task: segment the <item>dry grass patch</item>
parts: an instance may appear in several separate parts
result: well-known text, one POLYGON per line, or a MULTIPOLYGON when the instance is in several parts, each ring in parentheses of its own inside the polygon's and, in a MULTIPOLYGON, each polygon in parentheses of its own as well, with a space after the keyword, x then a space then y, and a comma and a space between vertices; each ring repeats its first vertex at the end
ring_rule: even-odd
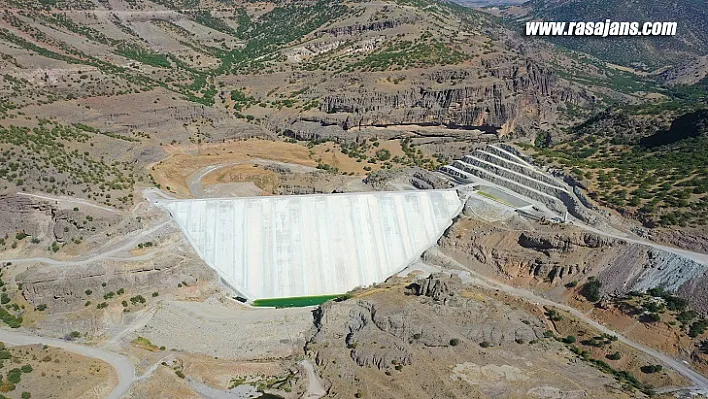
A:
POLYGON ((156 352, 161 350, 158 346, 154 345, 149 339, 142 337, 139 336, 134 340, 132 342, 134 345, 142 349, 144 349, 152 352, 156 352))
POLYGON ((164 147, 170 156, 154 166, 151 172, 156 182, 179 196, 186 197, 192 197, 187 185, 187 180, 193 173, 206 166, 248 161, 256 159, 263 159, 296 164, 312 167, 316 167, 317 163, 309 157, 308 148, 298 144, 257 139, 218 144, 190 145, 177 145, 164 147))
POLYGON ((274 193, 280 182, 279 176, 274 172, 266 169, 259 165, 247 164, 240 164, 221 168, 213 172, 206 175, 201 181, 204 186, 219 184, 229 183, 252 182, 260 189, 269 193, 274 193))

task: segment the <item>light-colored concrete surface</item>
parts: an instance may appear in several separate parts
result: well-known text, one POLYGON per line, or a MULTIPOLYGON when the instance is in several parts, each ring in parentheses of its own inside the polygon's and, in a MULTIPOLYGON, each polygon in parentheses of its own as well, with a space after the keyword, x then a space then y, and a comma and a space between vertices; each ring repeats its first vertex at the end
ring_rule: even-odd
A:
POLYGON ((366 286, 383 281, 417 259, 425 250, 436 242, 463 207, 456 190, 427 190, 422 191, 361 193, 193 200, 158 201, 175 219, 198 254, 231 286, 249 299, 341 294, 359 286, 366 286))

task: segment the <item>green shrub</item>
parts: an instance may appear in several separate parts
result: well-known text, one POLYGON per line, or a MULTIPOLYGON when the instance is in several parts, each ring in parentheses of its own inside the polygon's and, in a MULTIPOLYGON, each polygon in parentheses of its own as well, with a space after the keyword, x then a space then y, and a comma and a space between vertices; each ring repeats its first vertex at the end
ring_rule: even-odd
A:
POLYGON ((684 311, 680 313, 676 316, 677 321, 685 325, 689 324, 691 321, 697 317, 697 313, 696 312, 692 310, 687 310, 689 311, 684 311))
POLYGON ((553 321, 559 321, 563 320, 563 316, 560 314, 559 314, 557 310, 553 309, 550 309, 546 314, 552 322, 553 321))
POLYGON ((656 313, 650 313, 646 315, 646 319, 650 322, 657 322, 661 320, 661 318, 660 314, 656 313))
POLYGON ((592 277, 589 281, 584 284, 580 292, 588 301, 595 302, 599 301, 601 297, 601 287, 602 285, 600 281, 592 277))
POLYGON ((381 161, 386 161, 390 159, 391 158, 391 154, 389 150, 385 149, 381 149, 376 152, 376 157, 381 161))
POLYGON ((143 304, 147 303, 146 302, 146 300, 142 295, 138 295, 130 298, 130 302, 134 305, 137 305, 138 303, 143 304))
POLYGON ((660 372, 664 369, 662 365, 648 365, 647 366, 643 366, 639 369, 644 373, 649 374, 660 372))
POLYGON ((704 319, 700 319, 692 323, 689 329, 688 335, 693 338, 695 338, 704 333, 706 329, 708 326, 708 321, 704 319))
POLYGON ((688 301, 682 298, 674 296, 669 295, 663 298, 666 303, 666 307, 671 311, 684 311, 688 305, 688 301))
POLYGON ((14 384, 16 384, 20 383, 22 371, 18 368, 13 368, 8 372, 7 377, 8 381, 14 384))

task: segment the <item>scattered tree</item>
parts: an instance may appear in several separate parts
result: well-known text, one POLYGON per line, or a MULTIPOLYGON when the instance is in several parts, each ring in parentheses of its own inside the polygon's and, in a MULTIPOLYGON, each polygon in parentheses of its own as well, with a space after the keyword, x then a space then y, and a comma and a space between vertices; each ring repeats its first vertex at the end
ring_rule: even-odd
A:
POLYGON ((586 299, 592 302, 596 302, 600 300, 601 296, 600 295, 602 283, 594 277, 590 277, 590 279, 583 286, 580 292, 586 299))

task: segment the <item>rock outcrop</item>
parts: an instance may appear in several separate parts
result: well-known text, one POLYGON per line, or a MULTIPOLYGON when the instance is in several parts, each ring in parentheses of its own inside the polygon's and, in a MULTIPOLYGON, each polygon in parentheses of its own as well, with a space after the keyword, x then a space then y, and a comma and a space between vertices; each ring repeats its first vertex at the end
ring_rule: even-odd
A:
POLYGON ((435 275, 431 274, 428 278, 420 280, 411 284, 407 287, 414 295, 430 297, 435 301, 445 304, 452 299, 461 284, 461 280, 458 278, 443 279, 440 275, 435 275))
POLYGON ((84 309, 86 301, 91 301, 95 305, 104 301, 104 295, 111 292, 115 293, 122 288, 127 293, 149 293, 175 289, 178 284, 186 283, 190 286, 197 284, 205 284, 209 286, 219 280, 214 272, 204 265, 191 259, 182 259, 171 257, 167 259, 156 259, 151 262, 124 262, 102 261, 69 267, 62 265, 37 265, 16 276, 14 281, 22 287, 22 295, 32 306, 47 305, 48 312, 57 313, 70 312, 84 309))
MULTIPOLYGON (((389 301, 376 296, 372 299, 325 303, 315 313, 315 332, 305 349, 310 350, 324 346, 347 347, 351 358, 360 366, 384 369, 415 363, 415 351, 422 346, 430 348, 454 346, 462 339, 477 343, 486 342, 492 345, 514 344, 516 340, 526 342, 540 338, 545 330, 539 321, 526 313, 495 301, 490 304, 461 296, 463 285, 458 276, 441 273, 410 283, 404 291, 421 300, 389 301)), ((399 290, 389 294, 404 296, 399 290)), ((322 355, 316 355, 322 365, 322 355)))
MULTIPOLYGON (((304 117, 326 128, 333 125, 345 130, 368 128, 372 126, 385 127, 413 125, 440 126, 463 130, 477 129, 493 133, 505 134, 526 129, 539 123, 556 121, 557 117, 556 109, 560 103, 570 103, 581 106, 591 103, 593 99, 589 93, 570 86, 567 82, 560 80, 553 69, 540 65, 529 58, 521 63, 502 55, 484 59, 476 65, 463 67, 445 66, 427 69, 422 74, 401 73, 402 83, 383 88, 379 87, 373 88, 366 86, 369 79, 365 74, 351 72, 334 75, 328 85, 331 90, 319 100, 319 113, 309 113, 304 117)), ((301 120, 301 115, 289 122, 301 120)))
POLYGON ((0 238, 15 236, 16 233, 23 232, 34 237, 42 236, 46 231, 46 226, 51 220, 51 207, 46 203, 35 201, 29 197, 15 194, 0 196, 0 238))
POLYGON ((324 34, 334 35, 335 37, 344 35, 346 36, 364 33, 364 32, 379 31, 390 29, 407 24, 412 24, 423 19, 418 15, 415 14, 411 15, 406 15, 396 18, 382 19, 365 23, 332 27, 322 30, 318 33, 318 37, 324 34))
POLYGON ((565 253, 573 251, 576 246, 588 248, 601 248, 616 245, 619 241, 615 239, 604 237, 591 233, 556 234, 554 235, 541 234, 529 232, 522 232, 519 237, 518 242, 522 247, 529 248, 542 252, 558 251, 565 253))
MULTIPOLYGON (((660 287, 689 301, 692 308, 704 315, 708 315, 708 265, 693 260, 680 255, 646 245, 609 237, 568 226, 537 225, 532 229, 520 229, 524 224, 513 225, 511 221, 497 222, 493 225, 483 222, 474 222, 470 220, 479 216, 466 212, 462 218, 448 230, 439 242, 440 249, 445 253, 454 255, 456 259, 463 259, 475 268, 482 267, 489 271, 501 273, 507 278, 525 286, 536 286, 542 290, 549 290, 557 294, 554 288, 568 283, 585 281, 589 276, 596 276, 601 283, 601 294, 621 296, 633 291, 643 292, 652 288, 660 287)), ((508 218, 522 220, 519 216, 512 214, 508 218)))
POLYGON ((453 187, 451 182, 434 173, 418 167, 393 170, 380 170, 369 174, 363 181, 376 190, 395 190, 402 185, 406 185, 418 189, 445 189, 453 187))
MULTIPOLYGON (((315 324, 305 348, 306 353, 317 362, 319 376, 330 384, 328 396, 355 396, 380 399, 407 398, 528 397, 532 387, 540 392, 560 385, 559 381, 569 381, 568 390, 578 389, 582 383, 587 385, 581 395, 602 397, 603 393, 590 393, 596 384, 606 393, 606 385, 595 383, 595 375, 610 383, 614 382, 584 362, 568 362, 567 349, 553 339, 541 339, 548 326, 525 306, 499 293, 481 291, 460 281, 459 277, 442 273, 412 281, 393 281, 361 293, 361 298, 327 303, 315 310, 315 324), (450 295, 454 299, 443 303, 434 297, 450 295)), ((562 394, 551 397, 572 397, 562 394)))

